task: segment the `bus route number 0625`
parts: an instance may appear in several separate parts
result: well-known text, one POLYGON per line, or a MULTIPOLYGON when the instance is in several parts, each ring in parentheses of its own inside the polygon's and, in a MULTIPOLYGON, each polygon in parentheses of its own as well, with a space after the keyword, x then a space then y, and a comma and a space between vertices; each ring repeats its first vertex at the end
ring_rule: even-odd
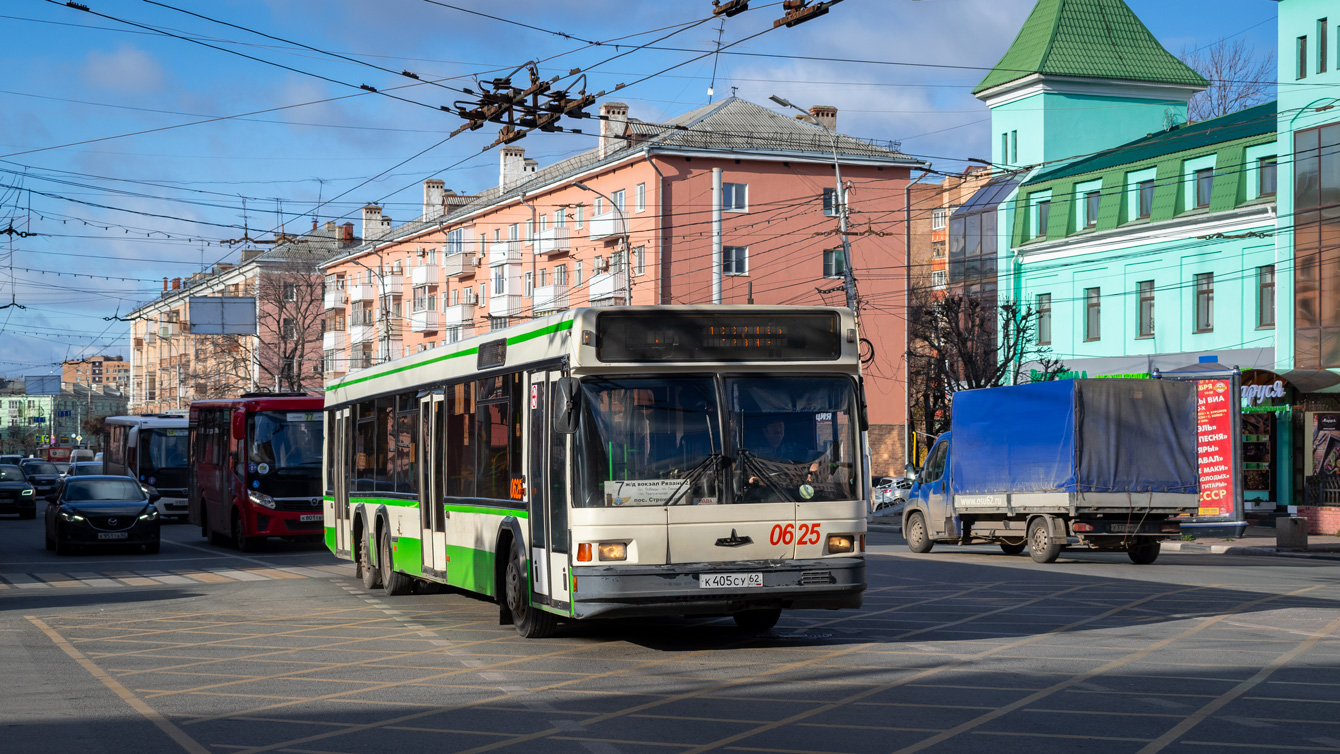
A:
POLYGON ((769 538, 770 544, 774 546, 779 545, 812 545, 820 543, 820 523, 801 523, 797 528, 797 524, 777 524, 772 527, 769 538))

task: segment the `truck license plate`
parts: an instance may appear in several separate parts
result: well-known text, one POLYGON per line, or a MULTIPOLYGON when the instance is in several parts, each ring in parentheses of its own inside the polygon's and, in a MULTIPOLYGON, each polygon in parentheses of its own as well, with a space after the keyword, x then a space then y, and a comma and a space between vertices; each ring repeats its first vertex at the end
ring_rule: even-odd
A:
POLYGON ((103 540, 124 539, 128 538, 128 532, 98 532, 98 538, 103 540))
POLYGON ((1108 531, 1116 533, 1134 533, 1139 532, 1141 528, 1139 524, 1114 524, 1108 524, 1108 531))
POLYGON ((738 573, 736 574, 701 574, 699 578, 700 588, 710 589, 755 588, 764 586, 763 582, 762 573, 738 573))
POLYGON ((304 514, 299 517, 300 522, 315 522, 323 520, 323 514, 304 514))

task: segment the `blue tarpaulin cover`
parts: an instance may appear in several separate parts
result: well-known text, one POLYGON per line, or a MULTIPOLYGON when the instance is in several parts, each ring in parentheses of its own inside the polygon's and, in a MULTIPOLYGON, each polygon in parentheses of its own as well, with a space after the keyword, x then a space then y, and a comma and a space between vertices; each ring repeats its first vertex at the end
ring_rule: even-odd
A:
POLYGON ((1046 382, 959 392, 953 398, 951 466, 954 494, 996 494, 1026 492, 1196 492, 1198 480, 1195 383, 1157 380, 1088 379, 1046 382))

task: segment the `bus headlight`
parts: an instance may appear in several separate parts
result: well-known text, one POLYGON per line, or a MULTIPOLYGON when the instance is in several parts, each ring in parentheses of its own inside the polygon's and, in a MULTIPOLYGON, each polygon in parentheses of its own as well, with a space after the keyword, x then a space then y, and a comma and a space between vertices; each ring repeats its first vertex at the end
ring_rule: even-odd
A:
POLYGON ((832 554, 845 553, 849 553, 854 551, 854 543, 852 535, 829 535, 827 539, 827 551, 832 554))
POLYGON ((248 499, 255 504, 272 510, 276 508, 276 504, 273 498, 262 493, 252 491, 248 493, 248 499))
POLYGON ((602 543, 598 545, 599 559, 602 561, 623 561, 627 559, 627 551, 625 543, 602 543))

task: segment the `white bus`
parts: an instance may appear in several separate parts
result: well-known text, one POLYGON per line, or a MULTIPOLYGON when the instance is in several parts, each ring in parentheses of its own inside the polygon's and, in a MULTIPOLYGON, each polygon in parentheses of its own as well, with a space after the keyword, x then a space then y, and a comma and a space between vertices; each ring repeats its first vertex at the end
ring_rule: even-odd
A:
POLYGON ((865 588, 865 518, 869 491, 863 442, 864 416, 856 326, 851 310, 813 307, 701 306, 584 309, 536 320, 355 372, 326 386, 325 520, 327 545, 337 556, 354 561, 365 586, 402 594, 419 578, 495 597, 504 623, 513 623, 524 637, 547 636, 560 619, 661 615, 731 615, 745 629, 767 630, 786 608, 858 608, 865 588))
POLYGON ((161 516, 186 516, 188 512, 188 477, 189 439, 188 416, 183 412, 179 414, 151 414, 106 417, 103 431, 103 464, 105 473, 128 475, 155 489, 161 497, 156 504, 161 516))

